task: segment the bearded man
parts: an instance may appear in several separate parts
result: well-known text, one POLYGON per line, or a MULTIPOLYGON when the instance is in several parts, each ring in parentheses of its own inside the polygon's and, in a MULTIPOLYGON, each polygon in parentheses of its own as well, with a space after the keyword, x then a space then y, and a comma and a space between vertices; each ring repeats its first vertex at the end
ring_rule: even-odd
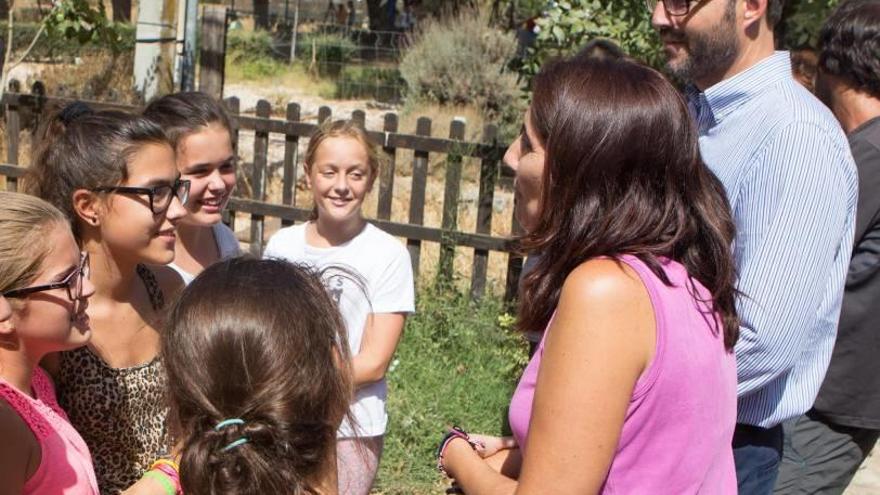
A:
POLYGON ((725 186, 737 228, 734 251, 738 272, 740 335, 735 349, 738 372, 738 420, 733 442, 740 494, 771 494, 777 474, 783 446, 782 422, 801 415, 811 408, 826 371, 834 344, 845 278, 852 248, 857 190, 857 174, 845 135, 832 114, 792 77, 789 53, 775 51, 774 27, 781 15, 783 0, 649 0, 653 23, 663 41, 669 72, 689 84, 688 100, 698 125, 702 158, 725 186))

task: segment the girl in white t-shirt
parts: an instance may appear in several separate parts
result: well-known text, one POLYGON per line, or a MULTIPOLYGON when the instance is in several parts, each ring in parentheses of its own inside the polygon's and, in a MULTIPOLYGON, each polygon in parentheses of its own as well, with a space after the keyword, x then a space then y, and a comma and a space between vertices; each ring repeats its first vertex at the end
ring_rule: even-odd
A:
POLYGON ((180 92, 159 98, 150 103, 144 111, 145 116, 159 123, 166 132, 176 148, 177 166, 183 180, 189 180, 191 184, 189 200, 186 205, 187 213, 178 226, 174 261, 169 266, 179 273, 186 284, 190 283, 204 268, 220 260, 240 254, 240 248, 234 233, 222 221, 222 212, 226 205, 236 182, 236 160, 232 145, 230 121, 220 102, 202 92, 180 92))
POLYGON ((352 422, 344 422, 338 433, 337 450, 340 494, 368 495, 378 468, 387 421, 385 402, 387 391, 385 374, 404 328, 406 315, 414 311, 414 287, 410 257, 401 242, 366 221, 362 213, 362 203, 374 184, 378 171, 378 157, 363 128, 352 121, 338 121, 322 126, 311 138, 305 158, 307 182, 313 193, 315 208, 312 221, 282 229, 268 241, 265 255, 310 265, 318 269, 340 267, 340 271, 328 270, 324 277, 326 287, 338 305, 345 322, 353 361, 353 380, 356 391, 351 410, 352 422))

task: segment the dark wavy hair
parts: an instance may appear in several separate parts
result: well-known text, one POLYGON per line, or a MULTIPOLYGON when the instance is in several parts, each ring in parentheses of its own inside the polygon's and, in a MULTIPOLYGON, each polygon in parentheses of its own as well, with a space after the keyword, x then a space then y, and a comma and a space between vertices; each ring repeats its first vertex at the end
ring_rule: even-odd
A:
POLYGON ((69 218, 75 238, 80 238, 80 221, 74 210, 73 193, 79 189, 89 189, 120 184, 128 177, 128 161, 146 144, 171 144, 161 127, 151 120, 141 116, 114 110, 96 111, 83 102, 76 101, 52 112, 42 124, 32 163, 24 180, 25 191, 47 201, 60 210, 69 218))
POLYGON ((880 98, 880 0, 849 0, 840 4, 837 8, 827 19, 820 32, 820 44, 821 48, 818 66, 823 73, 842 78, 856 89, 867 93, 876 98, 880 98))
POLYGON ((738 336, 738 321, 735 309, 735 270, 731 249, 735 230, 723 186, 701 161, 695 127, 681 94, 658 72, 627 58, 571 58, 547 64, 535 78, 529 120, 546 152, 540 213, 536 226, 520 240, 525 251, 542 253, 535 267, 524 277, 519 316, 521 330, 539 330, 545 328, 558 303, 564 280, 578 265, 592 258, 630 254, 644 261, 663 282, 670 283, 660 265, 659 257, 675 260, 712 293, 711 307, 720 314, 725 345, 731 349, 738 336))
POLYGON ((184 290, 171 315, 170 324, 162 338, 162 356, 168 374, 171 430, 182 444, 181 479, 186 494, 317 494, 322 480, 336 468, 334 460, 336 432, 347 412, 352 394, 349 353, 343 322, 319 275, 306 268, 279 260, 239 258, 223 261, 206 269, 184 290), (222 420, 239 417, 245 423, 215 428, 222 420), (247 438, 246 444, 223 450, 239 438, 247 438))
POLYGON ((160 97, 150 102, 144 110, 144 115, 160 124, 173 143, 177 147, 180 140, 188 135, 212 124, 219 125, 231 134, 232 128, 229 117, 222 103, 206 93, 195 91, 190 92, 179 92, 160 97))
POLYGON ((769 26, 776 27, 782 19, 785 7, 786 0, 768 0, 768 3, 766 17, 769 26))

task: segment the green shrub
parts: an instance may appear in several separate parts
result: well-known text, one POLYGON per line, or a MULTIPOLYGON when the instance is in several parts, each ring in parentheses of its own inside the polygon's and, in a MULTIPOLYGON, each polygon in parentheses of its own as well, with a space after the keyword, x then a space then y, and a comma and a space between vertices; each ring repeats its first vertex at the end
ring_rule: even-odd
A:
POLYGON ((400 66, 402 77, 406 81, 408 98, 422 99, 442 104, 465 105, 475 105, 487 114, 488 119, 498 122, 503 129, 511 124, 518 126, 524 108, 516 74, 507 67, 516 51, 516 41, 513 35, 499 30, 489 25, 488 15, 469 9, 464 9, 454 16, 426 21, 404 53, 400 66))
POLYGON ((650 15, 643 0, 566 0, 553 3, 537 21, 539 31, 536 40, 522 69, 523 74, 528 78, 537 73, 542 63, 550 58, 571 54, 593 39, 600 38, 613 40, 632 56, 658 68, 663 65, 662 46, 651 24, 650 15))
POLYGON ((337 77, 343 70, 343 66, 347 63, 357 54, 358 46, 347 37, 336 33, 325 32, 308 34, 298 37, 297 48, 298 57, 309 62, 315 61, 320 76, 337 77))
MULTIPOLYGON (((85 43, 80 43, 75 39, 70 39, 62 32, 54 30, 48 30, 43 33, 28 56, 28 60, 40 60, 62 58, 71 58, 81 56, 85 53, 93 53, 103 51, 118 53, 133 51, 135 46, 135 27, 129 24, 115 23, 104 33, 108 36, 97 37, 85 43)), ((13 31, 13 52, 20 54, 29 46, 40 27, 40 23, 30 23, 16 22, 13 31)), ((0 36, 5 42, 7 35, 7 26, 5 22, 0 22, 0 36)))
POLYGON ((383 102, 398 101, 401 96, 401 89, 405 84, 398 69, 367 66, 348 66, 343 69, 336 82, 335 98, 345 99, 369 97, 383 102))
POLYGON ((269 57, 273 56, 272 46, 273 42, 272 36, 268 31, 262 30, 245 31, 243 30, 229 30, 227 38, 227 57, 231 56, 239 60, 245 60, 250 58, 269 57))
POLYGON ((388 408, 390 421, 377 487, 385 494, 443 493, 436 489, 441 479, 435 468, 434 450, 446 424, 457 424, 471 431, 498 435, 506 431, 506 410, 510 397, 528 356, 524 339, 509 328, 511 321, 500 300, 488 296, 476 304, 468 296, 448 290, 428 289, 420 291, 416 313, 409 318, 404 336, 388 374, 389 390, 388 408))

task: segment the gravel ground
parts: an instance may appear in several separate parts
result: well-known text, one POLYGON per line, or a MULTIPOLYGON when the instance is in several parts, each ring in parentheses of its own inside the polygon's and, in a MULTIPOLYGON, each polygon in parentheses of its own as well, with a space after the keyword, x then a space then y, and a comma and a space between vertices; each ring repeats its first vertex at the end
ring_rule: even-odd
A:
POLYGON ((868 457, 859 470, 850 486, 845 493, 845 495, 877 495, 880 491, 880 456, 876 455, 877 451, 876 446, 874 453, 868 457))

